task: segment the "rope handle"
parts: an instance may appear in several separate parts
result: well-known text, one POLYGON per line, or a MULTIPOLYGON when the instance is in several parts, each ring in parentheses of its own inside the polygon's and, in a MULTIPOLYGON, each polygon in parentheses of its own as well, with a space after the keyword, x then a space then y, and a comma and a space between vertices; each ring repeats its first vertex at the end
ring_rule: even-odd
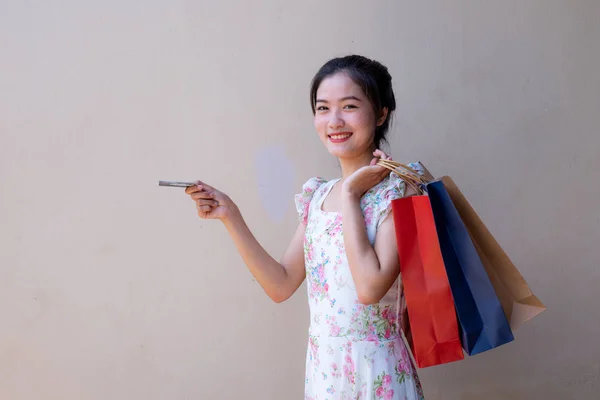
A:
POLYGON ((376 164, 389 170, 397 175, 418 194, 422 195, 424 192, 421 186, 429 182, 421 176, 420 176, 418 172, 407 165, 395 161, 380 159, 376 164))

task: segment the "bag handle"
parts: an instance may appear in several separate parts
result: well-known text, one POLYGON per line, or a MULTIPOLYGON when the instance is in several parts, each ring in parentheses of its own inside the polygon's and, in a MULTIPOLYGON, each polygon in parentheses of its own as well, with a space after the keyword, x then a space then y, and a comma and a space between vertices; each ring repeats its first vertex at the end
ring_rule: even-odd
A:
POLYGON ((413 189, 414 189, 416 193, 420 195, 424 193, 422 186, 427 183, 427 180, 420 176, 419 173, 407 165, 394 161, 390 160, 378 159, 377 165, 381 166, 389 170, 397 175, 407 184, 413 189))

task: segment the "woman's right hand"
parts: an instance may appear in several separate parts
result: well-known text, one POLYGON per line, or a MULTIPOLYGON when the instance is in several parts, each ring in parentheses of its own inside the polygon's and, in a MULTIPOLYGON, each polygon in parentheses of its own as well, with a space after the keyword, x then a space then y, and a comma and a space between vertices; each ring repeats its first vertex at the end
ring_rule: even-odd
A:
POLYGON ((188 187, 184 190, 196 204, 197 213, 200 218, 205 219, 217 219, 224 221, 231 216, 237 211, 237 207, 227 195, 220 191, 200 181, 196 181, 196 185, 188 187))
POLYGON ((283 257, 281 262, 275 261, 259 243, 246 224, 236 204, 224 193, 198 180, 195 185, 184 190, 196 204, 198 216, 203 219, 217 219, 221 220, 232 239, 239 253, 252 274, 272 300, 276 302, 282 302, 291 296, 298 288, 306 277, 303 244, 305 229, 304 224, 299 224, 296 233, 283 257))

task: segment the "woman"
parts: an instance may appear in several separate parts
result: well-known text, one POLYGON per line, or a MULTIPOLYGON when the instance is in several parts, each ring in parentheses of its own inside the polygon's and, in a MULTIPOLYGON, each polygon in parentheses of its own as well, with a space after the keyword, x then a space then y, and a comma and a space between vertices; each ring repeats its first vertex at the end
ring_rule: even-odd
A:
POLYGON ((292 295, 306 278, 310 310, 309 340, 306 362, 305 399, 423 399, 421 387, 402 335, 403 296, 393 219, 389 217, 392 200, 411 194, 401 180, 376 164, 379 158, 390 159, 380 148, 385 138, 396 106, 391 77, 386 67, 376 61, 356 55, 329 60, 313 78, 310 95, 316 131, 329 153, 340 161, 342 177, 328 181, 318 177, 309 179, 295 199, 300 222, 288 248, 280 262, 271 257, 258 242, 246 224, 237 206, 226 194, 200 181, 185 191, 196 204, 198 216, 204 219, 219 219, 224 223, 245 263, 270 298, 280 303, 292 295))

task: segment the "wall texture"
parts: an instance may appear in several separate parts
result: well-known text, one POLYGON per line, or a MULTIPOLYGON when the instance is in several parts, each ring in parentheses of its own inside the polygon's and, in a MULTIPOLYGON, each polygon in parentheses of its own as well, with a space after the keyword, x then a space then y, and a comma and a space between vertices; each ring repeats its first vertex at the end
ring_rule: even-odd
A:
POLYGON ((600 118, 600 2, 593 0, 416 1, 186 1, 28 1, 2 0, 0 12, 0 400, 300 399, 302 395, 307 316, 305 286, 284 305, 272 304, 246 270, 221 225, 197 220, 193 204, 177 189, 157 187, 158 179, 203 179, 225 190, 239 203, 256 235, 272 254, 281 255, 296 225, 292 196, 306 179, 317 174, 335 178, 339 171, 314 134, 308 99, 308 83, 318 67, 330 57, 356 52, 382 60, 393 73, 399 108, 390 145, 397 160, 421 160, 436 174, 452 175, 549 310, 517 331, 514 344, 458 363, 420 371, 428 399, 592 399, 600 389, 600 294, 599 134, 600 118))

